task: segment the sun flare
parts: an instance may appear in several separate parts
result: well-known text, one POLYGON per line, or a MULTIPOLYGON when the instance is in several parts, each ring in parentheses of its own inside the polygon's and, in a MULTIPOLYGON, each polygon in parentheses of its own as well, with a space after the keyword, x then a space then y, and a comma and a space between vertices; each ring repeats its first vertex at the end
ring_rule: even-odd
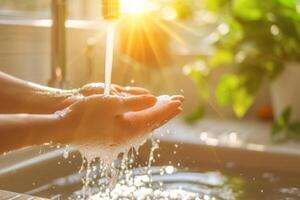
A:
POLYGON ((137 14, 142 13, 146 11, 147 0, 121 0, 121 9, 122 13, 133 14, 137 14))
POLYGON ((120 37, 122 53, 127 56, 134 62, 145 64, 148 66, 161 68, 166 65, 166 62, 169 56, 169 43, 172 40, 177 43, 185 49, 186 49, 185 41, 179 36, 173 28, 177 15, 176 10, 172 7, 159 4, 155 1, 151 0, 121 0, 121 13, 123 14, 120 21, 121 27, 119 30, 121 32, 120 37))

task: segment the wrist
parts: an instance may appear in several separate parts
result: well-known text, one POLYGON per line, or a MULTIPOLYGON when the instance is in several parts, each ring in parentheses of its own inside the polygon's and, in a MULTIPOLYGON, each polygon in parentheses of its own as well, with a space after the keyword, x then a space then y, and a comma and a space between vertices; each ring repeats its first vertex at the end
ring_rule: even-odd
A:
POLYGON ((48 133, 48 137, 52 140, 49 140, 56 143, 66 144, 71 142, 72 140, 72 133, 73 135, 72 127, 69 122, 67 118, 58 113, 53 114, 49 115, 50 126, 52 127, 48 133))
POLYGON ((79 93, 77 89, 73 89, 75 90, 60 90, 60 91, 53 94, 52 95, 53 100, 54 104, 53 103, 52 111, 54 112, 65 109, 67 107, 73 104, 77 99, 79 95, 78 95, 79 93))
POLYGON ((28 113, 37 114, 50 114, 63 109, 69 106, 73 103, 75 102, 75 100, 74 96, 76 95, 77 91, 78 90, 68 90, 52 89, 54 90, 44 91, 36 91, 34 94, 30 95, 30 99, 28 101, 31 105, 28 113))

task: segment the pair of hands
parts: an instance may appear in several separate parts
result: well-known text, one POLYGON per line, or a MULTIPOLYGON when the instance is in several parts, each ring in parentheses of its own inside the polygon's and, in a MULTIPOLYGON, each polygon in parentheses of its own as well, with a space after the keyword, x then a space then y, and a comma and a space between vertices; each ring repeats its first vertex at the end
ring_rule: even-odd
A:
POLYGON ((166 100, 161 101, 144 89, 135 87, 123 87, 116 85, 112 85, 111 90, 111 96, 103 96, 103 84, 98 83, 96 84, 88 84, 74 92, 74 95, 69 97, 63 101, 61 106, 66 108, 56 113, 63 125, 63 129, 70 133, 69 137, 65 137, 66 142, 83 143, 94 143, 112 146, 123 144, 135 138, 143 137, 164 124, 181 112, 181 105, 184 99, 183 96, 173 96, 166 100))

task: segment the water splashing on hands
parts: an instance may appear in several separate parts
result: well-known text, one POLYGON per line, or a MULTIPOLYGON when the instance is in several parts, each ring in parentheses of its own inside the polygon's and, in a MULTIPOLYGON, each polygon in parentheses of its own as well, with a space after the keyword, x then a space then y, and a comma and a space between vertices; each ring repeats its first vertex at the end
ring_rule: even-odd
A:
POLYGON ((91 156, 85 155, 91 158, 98 157, 106 157, 113 160, 119 153, 124 152, 132 147, 136 143, 142 144, 153 130, 161 126, 181 112, 182 96, 175 96, 171 97, 167 96, 157 98, 151 95, 125 96, 116 96, 95 95, 83 98, 67 108, 60 113, 61 119, 67 129, 64 143, 73 143, 89 152, 91 156))

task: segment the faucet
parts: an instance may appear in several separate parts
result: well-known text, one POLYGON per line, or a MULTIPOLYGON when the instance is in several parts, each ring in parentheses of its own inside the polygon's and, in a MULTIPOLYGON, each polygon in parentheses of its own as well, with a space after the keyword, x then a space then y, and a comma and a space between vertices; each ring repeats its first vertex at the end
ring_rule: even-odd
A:
MULTIPOLYGON (((52 19, 51 42, 51 78, 48 82, 49 86, 61 88, 66 88, 68 85, 66 79, 66 30, 65 26, 66 18, 66 8, 67 0, 52 0, 52 19)), ((120 0, 102 0, 102 15, 105 20, 113 20, 118 18, 120 14, 120 0)))
POLYGON ((65 26, 66 18, 66 0, 52 0, 52 17, 51 40, 51 78, 48 83, 49 85, 54 87, 63 88, 67 87, 66 74, 66 30, 65 26))
POLYGON ((118 18, 119 18, 120 14, 120 0, 102 0, 102 15, 105 20, 114 20, 118 18))

